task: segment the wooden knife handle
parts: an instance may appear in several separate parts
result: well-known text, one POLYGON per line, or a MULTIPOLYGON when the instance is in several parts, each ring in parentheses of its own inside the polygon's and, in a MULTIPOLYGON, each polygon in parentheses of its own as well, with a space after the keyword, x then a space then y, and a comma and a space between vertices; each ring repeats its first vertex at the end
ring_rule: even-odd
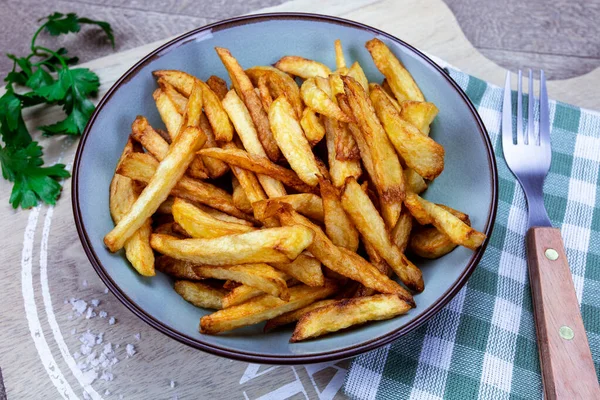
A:
POLYGON ((547 227, 533 227, 527 233, 526 242, 530 280, 541 368, 546 400, 563 399, 600 399, 600 390, 569 267, 559 229, 547 227))

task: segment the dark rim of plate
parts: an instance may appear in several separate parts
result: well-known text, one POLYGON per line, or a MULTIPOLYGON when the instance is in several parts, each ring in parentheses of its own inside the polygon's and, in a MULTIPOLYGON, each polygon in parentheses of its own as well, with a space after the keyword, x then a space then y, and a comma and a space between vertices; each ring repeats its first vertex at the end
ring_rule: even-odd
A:
POLYGON ((475 107, 463 91, 445 71, 420 51, 396 37, 370 26, 341 18, 316 14, 302 13, 268 13, 233 18, 201 27, 186 33, 157 48, 139 61, 117 80, 100 101, 89 121, 83 133, 75 155, 72 184, 72 204, 76 228, 86 254, 92 265, 102 280, 117 298, 132 312, 155 329, 180 342, 195 348, 217 355, 246 362, 274 364, 299 364, 323 362, 348 358, 372 350, 389 343, 422 325, 446 305, 465 284, 479 262, 488 244, 495 220, 497 207, 497 169, 492 145, 485 127, 475 107), (136 74, 138 69, 155 58, 164 55, 166 51, 178 46, 206 31, 218 31, 242 25, 271 20, 300 20, 333 23, 367 31, 376 36, 382 36, 413 52, 449 82, 460 95, 479 126, 479 132, 485 145, 491 174, 492 200, 484 232, 488 236, 482 246, 474 252, 464 271, 446 292, 441 295, 439 299, 416 318, 400 328, 365 342, 341 349, 307 355, 264 356, 225 348, 203 342, 170 328, 146 312, 120 289, 105 270, 90 243, 79 205, 79 169, 84 148, 92 126, 103 107, 107 103, 118 88, 136 74))

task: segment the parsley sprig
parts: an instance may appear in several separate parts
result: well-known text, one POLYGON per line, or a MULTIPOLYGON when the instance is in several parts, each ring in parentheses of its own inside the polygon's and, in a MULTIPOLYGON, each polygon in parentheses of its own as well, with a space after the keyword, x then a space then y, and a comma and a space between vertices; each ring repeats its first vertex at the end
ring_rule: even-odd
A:
POLYGON ((88 68, 70 68, 79 61, 77 57, 68 56, 65 47, 54 50, 35 44, 39 35, 43 30, 53 36, 79 32, 83 24, 93 25, 101 28, 114 48, 114 38, 111 26, 107 22, 78 17, 75 13, 63 14, 56 12, 38 21, 43 22, 31 39, 30 54, 24 57, 6 54, 13 62, 12 71, 5 77, 6 91, 0 98, 0 139, 0 161, 3 177, 14 184, 9 201, 13 207, 29 208, 37 205, 39 201, 54 205, 61 191, 61 186, 58 180, 69 177, 64 164, 56 164, 50 167, 43 167, 43 152, 41 146, 33 140, 23 119, 22 109, 40 104, 59 105, 65 113, 65 118, 53 124, 40 127, 44 135, 64 134, 69 135, 80 135, 95 108, 89 98, 97 93, 99 86, 99 77, 88 68))

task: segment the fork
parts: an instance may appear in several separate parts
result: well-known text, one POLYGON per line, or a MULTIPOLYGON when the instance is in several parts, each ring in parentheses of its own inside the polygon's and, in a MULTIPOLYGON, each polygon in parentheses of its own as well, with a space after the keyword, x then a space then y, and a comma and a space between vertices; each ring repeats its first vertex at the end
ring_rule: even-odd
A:
POLYGON ((600 390, 569 267, 559 229, 552 227, 543 201, 543 185, 551 163, 551 148, 549 118, 549 108, 544 71, 540 71, 539 117, 539 136, 534 133, 534 103, 532 70, 529 71, 528 117, 527 129, 523 130, 522 91, 522 72, 518 70, 516 144, 513 138, 512 120, 511 73, 507 73, 505 85, 502 116, 502 144, 505 161, 525 192, 528 209, 528 230, 526 236, 527 258, 543 384, 546 399, 600 399, 600 390))

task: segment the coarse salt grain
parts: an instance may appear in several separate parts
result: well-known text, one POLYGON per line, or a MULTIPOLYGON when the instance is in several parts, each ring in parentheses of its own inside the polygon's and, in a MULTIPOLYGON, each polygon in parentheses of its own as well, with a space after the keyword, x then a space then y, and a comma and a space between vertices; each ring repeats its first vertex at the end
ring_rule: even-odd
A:
POLYGON ((139 340, 137 341, 141 340, 141 335, 142 334, 138 333, 134 335, 135 339, 139 340))
POLYGON ((108 294, 109 291, 108 288, 105 288, 104 290, 104 294, 108 294))
POLYGON ((114 317, 110 317, 109 321, 109 325, 113 325, 117 322, 116 321, 114 317))
POLYGON ((128 357, 132 357, 136 352, 135 350, 135 346, 132 344, 127 344, 126 347, 126 352, 128 356, 128 357))
POLYGON ((96 380, 98 376, 97 372, 92 369, 84 372, 83 371, 82 379, 82 383, 84 384, 88 384, 88 385, 92 383, 96 380))
POLYGON ((104 395, 108 395, 107 396, 111 394, 111 393, 107 388, 104 393, 104 395))
POLYGON ((91 399, 88 393, 84 390, 83 393, 83 397, 85 400, 89 400, 91 399))
POLYGON ((177 383, 173 380, 170 381, 170 386, 171 388, 175 388, 176 384, 177 383))
POLYGON ((107 312, 105 311, 100 311, 99 314, 98 314, 100 318, 106 318, 107 316, 107 312))
POLYGON ((73 311, 75 311, 78 316, 86 312, 87 306, 87 302, 83 300, 79 299, 75 299, 73 298, 69 301, 72 306, 73 311))
POLYGON ((87 279, 86 281, 85 278, 82 282, 82 286, 85 287, 89 286, 88 285, 87 279))

